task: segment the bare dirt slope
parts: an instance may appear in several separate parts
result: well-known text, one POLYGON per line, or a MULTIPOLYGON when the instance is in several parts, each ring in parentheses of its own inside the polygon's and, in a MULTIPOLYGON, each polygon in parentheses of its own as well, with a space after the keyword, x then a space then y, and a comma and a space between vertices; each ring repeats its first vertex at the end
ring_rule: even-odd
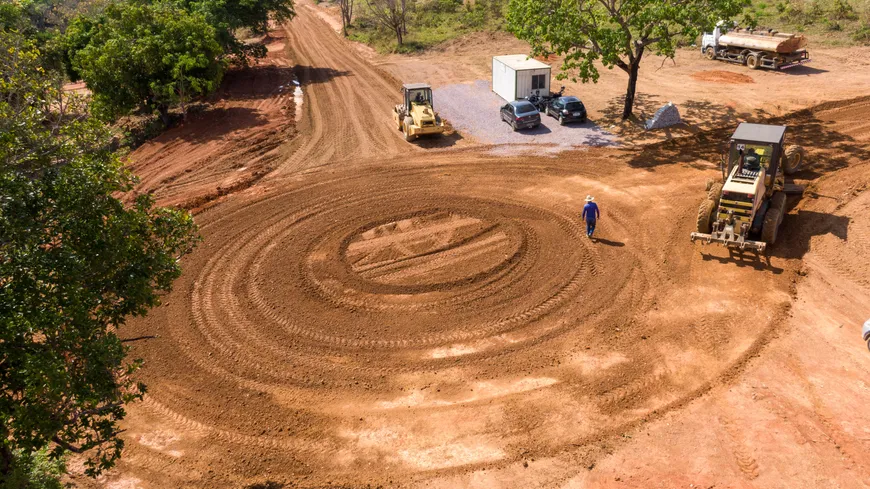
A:
POLYGON ((720 249, 694 247, 687 242, 706 178, 717 175, 712 164, 720 134, 632 149, 599 148, 565 153, 560 157, 499 157, 473 146, 448 150, 407 145, 389 125, 389 90, 396 82, 367 65, 306 3, 288 29, 308 96, 299 135, 268 177, 197 215, 205 241, 185 262, 185 273, 160 309, 123 329, 125 337, 155 336, 133 344, 150 391, 145 402, 130 407, 123 460, 115 471, 95 482, 76 478, 79 485, 123 488, 210 487, 679 487, 808 487, 825 477, 846 488, 866 485, 867 417, 859 411, 869 359, 852 322, 865 310, 867 261, 864 163, 868 156, 867 99, 834 104, 790 116, 797 141, 810 147, 811 166, 798 177, 814 186, 784 222, 790 236, 766 259, 736 260, 720 249), (578 213, 586 194, 594 194, 604 210, 595 241, 586 239, 578 213), (795 468, 794 456, 810 462, 795 468))
POLYGON ((160 203, 194 208, 227 193, 244 188, 274 169, 282 154, 281 147, 294 137, 295 132, 293 86, 293 69, 286 54, 287 40, 283 28, 270 32, 267 45, 269 52, 267 58, 254 67, 228 72, 216 101, 204 111, 191 114, 186 122, 149 141, 130 154, 128 160, 130 167, 142 180, 136 191, 152 193, 160 203))

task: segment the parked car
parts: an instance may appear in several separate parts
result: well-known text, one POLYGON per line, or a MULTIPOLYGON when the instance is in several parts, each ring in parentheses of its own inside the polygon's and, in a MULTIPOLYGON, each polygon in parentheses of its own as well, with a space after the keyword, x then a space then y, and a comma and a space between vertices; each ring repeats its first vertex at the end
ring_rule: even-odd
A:
POLYGON ((574 121, 585 122, 587 119, 587 113, 584 105, 577 97, 571 96, 562 96, 552 100, 545 110, 547 114, 559 120, 560 124, 564 125, 569 122, 576 122, 574 121))
POLYGON ((540 113, 536 107, 531 103, 525 100, 517 100, 502 106, 500 111, 502 120, 510 124, 514 131, 525 128, 535 128, 541 123, 540 113))

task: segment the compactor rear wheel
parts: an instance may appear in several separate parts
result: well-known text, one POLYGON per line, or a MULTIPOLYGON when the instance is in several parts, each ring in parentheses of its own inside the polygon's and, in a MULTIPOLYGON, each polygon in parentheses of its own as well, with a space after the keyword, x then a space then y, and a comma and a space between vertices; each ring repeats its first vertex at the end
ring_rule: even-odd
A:
POLYGON ((404 126, 403 131, 405 138, 407 142, 413 141, 414 137, 411 132, 410 128, 413 123, 413 119, 410 117, 406 117, 404 120, 404 126))
POLYGON ((791 145, 786 148, 784 155, 785 160, 783 166, 784 173, 790 175, 797 172, 803 164, 805 157, 805 151, 800 145, 791 145))
POLYGON ((707 234, 711 232, 712 220, 712 216, 716 206, 714 201, 708 198, 701 203, 699 207, 697 221, 697 232, 707 234))

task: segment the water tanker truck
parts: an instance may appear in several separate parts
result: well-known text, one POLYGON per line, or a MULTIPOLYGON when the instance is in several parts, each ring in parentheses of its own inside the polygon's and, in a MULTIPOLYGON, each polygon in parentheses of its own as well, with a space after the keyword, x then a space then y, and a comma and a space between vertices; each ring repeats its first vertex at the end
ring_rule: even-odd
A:
POLYGON ((809 62, 809 54, 805 48, 807 41, 803 35, 778 32, 774 30, 729 29, 721 23, 714 28, 713 33, 704 33, 702 37, 701 49, 703 54, 709 59, 713 60, 718 59, 743 64, 752 69, 764 68, 777 69, 785 69, 809 62))

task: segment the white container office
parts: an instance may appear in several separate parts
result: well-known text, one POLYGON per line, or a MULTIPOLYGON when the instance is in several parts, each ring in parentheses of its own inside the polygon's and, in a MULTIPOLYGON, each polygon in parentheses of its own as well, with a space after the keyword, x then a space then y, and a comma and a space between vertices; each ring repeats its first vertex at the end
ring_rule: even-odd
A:
POLYGON ((550 90, 551 66, 524 55, 519 55, 510 55, 496 56, 492 58, 492 86, 493 91, 508 102, 525 98, 534 92, 546 96, 550 90))

